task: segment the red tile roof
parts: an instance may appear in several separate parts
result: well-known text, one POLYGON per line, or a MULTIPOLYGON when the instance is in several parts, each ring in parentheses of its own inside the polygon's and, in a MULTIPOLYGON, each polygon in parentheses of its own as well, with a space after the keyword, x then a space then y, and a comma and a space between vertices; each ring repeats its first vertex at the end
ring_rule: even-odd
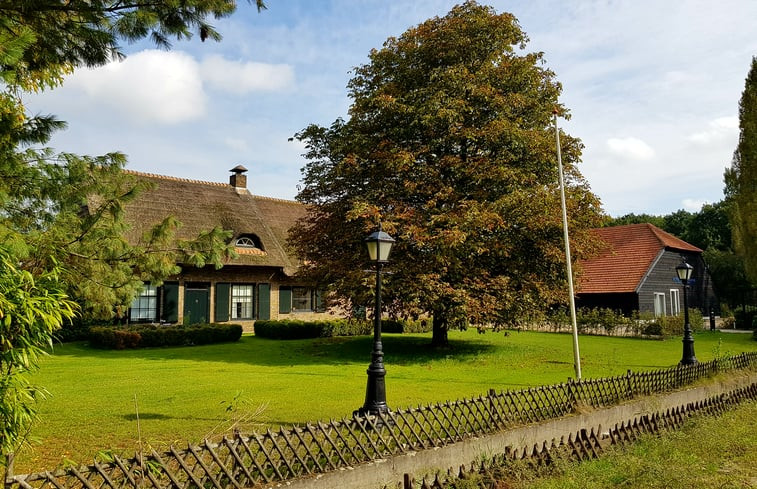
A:
POLYGON ((607 248, 598 257, 580 262, 582 272, 577 293, 617 293, 634 292, 660 252, 664 249, 693 252, 702 252, 702 250, 648 223, 593 229, 593 233, 601 240, 607 243, 607 248))

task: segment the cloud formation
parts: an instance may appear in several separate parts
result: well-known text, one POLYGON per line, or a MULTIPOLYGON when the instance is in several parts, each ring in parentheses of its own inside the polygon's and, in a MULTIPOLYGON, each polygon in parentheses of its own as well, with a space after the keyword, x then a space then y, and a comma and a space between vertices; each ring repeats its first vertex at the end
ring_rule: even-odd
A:
POLYGON ((646 143, 640 139, 633 137, 628 137, 624 138, 611 138, 607 140, 607 146, 612 154, 628 159, 637 160, 647 160, 652 159, 655 155, 655 151, 646 143))
POLYGON ((720 142, 727 138, 731 138, 739 134, 739 121, 737 116, 730 117, 720 117, 710 122, 707 130, 691 134, 687 139, 691 142, 700 145, 707 145, 720 142))
POLYGON ((171 52, 148 50, 131 55, 121 62, 112 62, 100 68, 77 70, 66 82, 65 89, 81 90, 86 96, 86 103, 101 107, 105 106, 128 116, 135 121, 150 121, 165 124, 172 124, 184 121, 197 119, 204 116, 207 98, 204 92, 197 62, 190 56, 179 51, 171 52))
POLYGON ((241 62, 231 61, 217 55, 213 55, 203 60, 201 64, 201 72, 203 79, 216 88, 234 94, 244 94, 256 91, 276 91, 288 88, 294 84, 294 70, 290 65, 282 64, 271 64, 252 62, 241 62))
POLYGON ((67 79, 62 90, 72 90, 83 95, 81 102, 99 110, 106 107, 126 116, 134 122, 169 125, 201 119, 207 114, 209 96, 207 92, 208 87, 234 95, 246 94, 258 91, 279 91, 291 87, 294 82, 294 70, 290 65, 232 61, 218 55, 212 55, 200 62, 190 55, 181 51, 144 50, 128 56, 125 60, 113 62, 95 69, 80 69, 67 79))

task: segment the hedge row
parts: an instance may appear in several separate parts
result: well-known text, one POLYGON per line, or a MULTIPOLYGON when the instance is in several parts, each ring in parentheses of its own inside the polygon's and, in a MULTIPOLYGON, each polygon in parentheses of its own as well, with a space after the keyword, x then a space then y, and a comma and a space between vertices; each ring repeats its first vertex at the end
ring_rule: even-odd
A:
MULTIPOLYGON (((255 336, 274 339, 298 339, 343 336, 352 336, 373 334, 373 322, 362 320, 336 319, 332 320, 307 321, 303 320, 259 320, 255 322, 255 336)), ((429 326, 431 322, 419 321, 411 321, 386 319, 382 321, 382 332, 391 333, 399 333, 422 332, 430 331, 429 326)))
POLYGON ((242 334, 242 326, 237 324, 198 324, 189 326, 165 326, 145 325, 126 327, 106 327, 102 326, 90 328, 88 338, 93 347, 108 349, 120 349, 150 347, 173 346, 198 345, 238 341, 242 334))

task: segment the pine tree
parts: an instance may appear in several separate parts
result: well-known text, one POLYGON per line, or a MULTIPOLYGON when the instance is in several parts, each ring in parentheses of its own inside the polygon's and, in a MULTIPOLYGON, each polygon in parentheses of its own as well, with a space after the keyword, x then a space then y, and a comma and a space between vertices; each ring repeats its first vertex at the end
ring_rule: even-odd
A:
POLYGON ((733 156, 731 167, 725 171, 725 194, 730 203, 730 218, 732 229, 734 250, 744 258, 747 276, 753 284, 757 284, 757 57, 753 57, 750 70, 745 82, 745 86, 739 105, 740 135, 738 144, 733 156))

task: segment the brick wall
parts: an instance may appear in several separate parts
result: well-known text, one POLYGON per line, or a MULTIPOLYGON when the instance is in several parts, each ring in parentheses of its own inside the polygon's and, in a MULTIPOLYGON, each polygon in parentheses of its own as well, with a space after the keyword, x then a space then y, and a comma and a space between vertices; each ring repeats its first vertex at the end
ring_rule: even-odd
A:
MULTIPOLYGON (((292 280, 292 278, 283 274, 280 269, 269 267, 232 267, 228 266, 218 270, 211 267, 198 268, 186 267, 181 274, 170 281, 179 281, 179 296, 178 303, 179 323, 183 322, 184 301, 186 285, 190 283, 197 285, 202 284, 207 286, 209 303, 209 316, 211 323, 215 317, 216 301, 216 284, 220 283, 243 284, 256 284, 256 294, 258 284, 270 284, 270 316, 271 320, 284 319, 301 319, 305 320, 328 319, 341 316, 334 311, 318 312, 292 312, 285 314, 279 314, 279 292, 281 286, 308 286, 292 280)), ((254 320, 235 320, 230 320, 243 326, 245 332, 254 332, 254 320)), ((255 311, 259 305, 256 297, 255 311)))

